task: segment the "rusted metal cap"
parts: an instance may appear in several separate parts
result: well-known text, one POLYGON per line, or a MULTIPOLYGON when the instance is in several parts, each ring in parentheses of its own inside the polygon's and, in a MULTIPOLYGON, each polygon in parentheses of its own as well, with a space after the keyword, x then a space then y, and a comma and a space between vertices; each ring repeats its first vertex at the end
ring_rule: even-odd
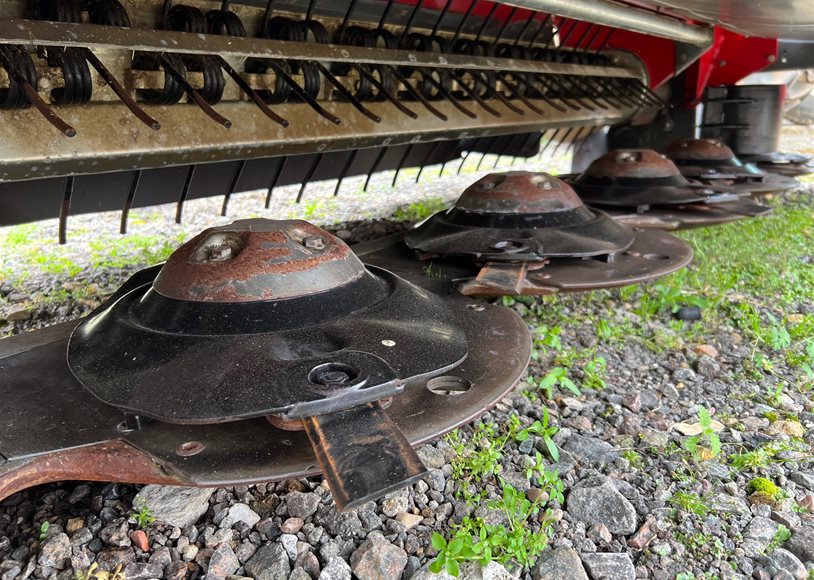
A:
POLYGON ((250 219, 237 221, 229 225, 207 229, 182 246, 171 255, 154 281, 153 287, 159 294, 172 299, 197 302, 251 302, 293 298, 323 292, 349 283, 365 274, 364 266, 343 241, 308 222, 297 220, 250 219))
POLYGON ((668 145, 665 151, 666 155, 673 160, 686 161, 718 161, 723 162, 735 160, 735 156, 732 150, 722 142, 716 139, 703 139, 680 139, 668 145))
POLYGON ((627 178, 642 179, 681 177, 678 167, 671 161, 654 150, 644 149, 616 149, 595 160, 582 175, 583 177, 613 179, 627 178))
POLYGON ((501 214, 538 214, 570 210, 583 206, 582 201, 570 186, 561 180, 549 174, 521 171, 489 174, 467 188, 456 203, 455 208, 466 212, 501 214))

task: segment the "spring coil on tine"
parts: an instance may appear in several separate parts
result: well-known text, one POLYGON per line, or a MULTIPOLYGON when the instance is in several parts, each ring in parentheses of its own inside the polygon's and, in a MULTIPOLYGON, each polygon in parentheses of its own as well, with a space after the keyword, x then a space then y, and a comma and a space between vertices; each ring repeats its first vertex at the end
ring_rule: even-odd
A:
MULTIPOLYGON (((17 45, 0 45, 0 52, 5 60, 10 63, 29 84, 36 90, 38 85, 36 70, 33 60, 25 47, 17 45)), ((32 103, 22 85, 13 78, 9 78, 9 87, 0 89, 0 109, 7 110, 19 110, 31 107, 32 103)))

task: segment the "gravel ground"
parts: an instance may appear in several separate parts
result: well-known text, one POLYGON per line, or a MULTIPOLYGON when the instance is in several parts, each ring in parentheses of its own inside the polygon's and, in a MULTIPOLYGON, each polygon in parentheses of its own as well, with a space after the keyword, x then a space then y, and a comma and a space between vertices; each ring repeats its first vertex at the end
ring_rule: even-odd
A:
MULTIPOLYGON (((814 353, 805 350, 814 338, 814 293, 776 301, 748 286, 770 275, 759 270, 755 279, 739 269, 721 301, 698 280, 696 271, 647 288, 503 303, 519 311, 535 334, 535 355, 526 378, 512 395, 478 422, 419 451, 431 474, 418 484, 347 513, 337 513, 325 484, 317 478, 246 487, 206 490, 76 482, 42 486, 16 494, 0 504, 0 580, 102 577, 118 569, 130 580, 154 578, 361 579, 431 578, 428 568, 442 544, 430 542, 435 531, 449 541, 469 530, 487 529, 496 555, 515 555, 502 564, 463 564, 459 577, 473 579, 777 578, 814 578, 814 461, 811 453, 814 407, 809 393, 814 353), (670 306, 703 304, 705 319, 684 324, 670 316, 670 306), (751 306, 758 322, 753 329, 736 317, 712 314, 751 306), (512 538, 531 550, 547 537, 548 547, 526 560, 512 538)), ((54 221, 0 232, 5 254, 0 310, 8 335, 86 314, 135 269, 166 254, 170 246, 207 226, 229 220, 216 217, 219 200, 203 200, 187 208, 188 221, 179 227, 172 223, 173 207, 133 212, 131 237, 117 238, 117 214, 72 218, 69 246, 56 247, 54 221)), ((269 212, 258 213, 260 194, 239 195, 232 205, 232 215, 305 216, 324 225, 337 216, 330 228, 353 242, 405 228, 403 220, 453 198, 479 175, 468 173, 456 179, 432 179, 390 190, 391 174, 377 178, 369 195, 344 195, 332 206, 332 184, 313 184, 300 207, 279 203, 269 212)), ((795 216, 803 249, 814 230, 814 208, 806 195, 779 201, 778 217, 751 224, 750 235, 760 236, 795 216)), ((794 270, 779 273, 778 284, 810 283, 813 258, 803 255, 794 270)), ((812 144, 811 134, 791 126, 784 137, 787 150, 804 150, 812 144)), ((721 251, 702 231, 690 237, 698 253, 721 251)), ((566 170, 563 159, 541 161, 541 168, 566 170)), ((702 255, 704 266, 719 272, 713 257, 702 255)))

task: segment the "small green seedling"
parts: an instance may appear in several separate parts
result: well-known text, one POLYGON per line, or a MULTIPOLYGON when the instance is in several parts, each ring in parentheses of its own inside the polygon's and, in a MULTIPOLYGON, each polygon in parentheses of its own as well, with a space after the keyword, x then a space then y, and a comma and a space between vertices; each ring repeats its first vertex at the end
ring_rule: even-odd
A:
POLYGON ((47 534, 51 524, 47 521, 43 521, 40 527, 39 534, 39 541, 44 542, 47 538, 47 534))
POLYGON ((719 455, 721 451, 721 443, 719 438, 712 426, 712 420, 710 414, 703 406, 698 409, 698 418, 702 431, 699 435, 695 435, 690 437, 684 441, 684 446, 692 455, 696 460, 707 461, 713 459, 719 455))
POLYGON ((148 506, 144 503, 142 503, 137 511, 134 510, 132 517, 139 529, 145 529, 156 521, 156 518, 151 513, 148 506))

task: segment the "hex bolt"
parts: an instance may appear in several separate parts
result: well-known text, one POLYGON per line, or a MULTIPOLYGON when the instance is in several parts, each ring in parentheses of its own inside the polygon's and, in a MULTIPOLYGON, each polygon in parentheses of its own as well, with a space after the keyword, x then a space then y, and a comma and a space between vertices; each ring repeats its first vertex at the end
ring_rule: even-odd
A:
POLYGON ((323 250, 326 246, 325 239, 321 236, 310 236, 303 239, 302 244, 306 248, 314 250, 323 250))
POLYGON ((227 261, 234 257, 233 249, 228 245, 220 245, 206 248, 206 261, 215 262, 227 261))

